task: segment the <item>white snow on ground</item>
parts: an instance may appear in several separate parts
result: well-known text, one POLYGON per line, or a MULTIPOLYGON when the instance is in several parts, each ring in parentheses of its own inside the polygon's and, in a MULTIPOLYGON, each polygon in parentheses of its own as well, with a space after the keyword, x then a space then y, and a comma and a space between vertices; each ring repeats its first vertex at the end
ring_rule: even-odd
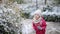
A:
POLYGON ((22 23, 22 34, 35 34, 34 31, 33 27, 32 26, 32 20, 26 19, 28 20, 24 20, 22 23))

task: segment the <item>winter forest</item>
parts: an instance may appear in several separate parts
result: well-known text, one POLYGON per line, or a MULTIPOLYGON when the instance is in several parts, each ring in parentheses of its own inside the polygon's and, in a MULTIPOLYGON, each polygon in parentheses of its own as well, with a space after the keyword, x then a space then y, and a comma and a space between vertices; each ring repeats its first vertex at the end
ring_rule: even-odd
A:
POLYGON ((47 23, 46 30, 45 34, 60 34, 60 0, 0 0, 0 34, 36 34, 36 31, 33 29, 32 22, 34 16, 33 15, 35 14, 33 14, 37 9, 41 9, 42 11, 42 15, 46 22, 47 23))

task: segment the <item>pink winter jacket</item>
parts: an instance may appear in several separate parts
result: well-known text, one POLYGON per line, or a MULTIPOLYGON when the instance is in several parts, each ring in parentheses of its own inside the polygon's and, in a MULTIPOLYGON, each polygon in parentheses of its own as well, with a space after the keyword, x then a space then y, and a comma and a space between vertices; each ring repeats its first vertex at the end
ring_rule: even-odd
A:
POLYGON ((41 22, 37 23, 32 22, 33 24, 33 28, 36 32, 36 34, 45 34, 46 28, 46 22, 43 18, 41 21, 42 21, 42 24, 39 23, 41 22), (39 26, 41 26, 42 30, 40 30, 36 27, 39 26))

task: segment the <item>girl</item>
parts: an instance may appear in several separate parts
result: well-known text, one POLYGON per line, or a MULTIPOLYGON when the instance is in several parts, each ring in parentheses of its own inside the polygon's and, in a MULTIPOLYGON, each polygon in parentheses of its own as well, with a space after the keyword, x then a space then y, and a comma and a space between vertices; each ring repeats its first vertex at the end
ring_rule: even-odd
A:
POLYGON ((45 34, 46 27, 46 23, 44 19, 42 17, 41 10, 38 9, 38 10, 34 12, 34 16, 33 20, 32 24, 33 22, 33 28, 36 32, 36 34, 45 34))

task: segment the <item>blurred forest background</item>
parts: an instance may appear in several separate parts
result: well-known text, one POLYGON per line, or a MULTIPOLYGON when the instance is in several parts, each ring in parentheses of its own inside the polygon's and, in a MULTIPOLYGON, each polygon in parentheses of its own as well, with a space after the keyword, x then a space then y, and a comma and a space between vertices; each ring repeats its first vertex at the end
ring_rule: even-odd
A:
MULTIPOLYGON (((57 23, 60 22, 60 0, 0 0, 0 34, 23 34, 22 31, 22 24, 24 23, 22 23, 24 20, 29 19, 27 21, 31 20, 32 20, 33 16, 33 14, 35 11, 36 10, 42 8, 42 14, 44 18, 48 23, 51 22, 52 23, 53 22, 58 22, 57 23)), ((58 33, 59 34, 60 34, 60 28, 58 32, 58 29, 57 32, 55 30, 57 29, 54 30, 54 27, 53 30, 54 31, 50 30, 49 32, 50 32, 49 34, 51 34, 51 31, 52 32, 56 33, 54 34, 58 33)), ((56 24, 53 23, 54 25, 55 26, 57 24, 55 23, 56 24)), ((59 23, 56 27, 57 28, 58 25, 59 27, 59 23)), ((51 26, 50 24, 49 26, 51 26)), ((24 28, 24 27, 23 26, 23 28, 24 28)), ((49 27, 48 26, 48 28, 49 28, 49 27)), ((25 21, 25 22, 26 22, 26 21, 25 21)))

